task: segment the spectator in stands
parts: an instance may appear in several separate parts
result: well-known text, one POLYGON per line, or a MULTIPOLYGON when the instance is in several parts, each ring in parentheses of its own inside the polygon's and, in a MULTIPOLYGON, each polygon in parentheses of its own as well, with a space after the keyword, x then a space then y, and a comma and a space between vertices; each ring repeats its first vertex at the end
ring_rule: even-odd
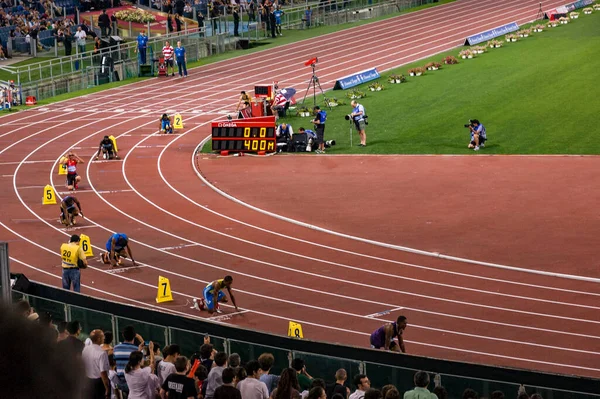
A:
POLYGON ((153 343, 149 342, 150 356, 150 366, 148 367, 142 368, 143 356, 142 352, 136 350, 131 353, 127 364, 124 371, 127 385, 129 389, 128 399, 155 399, 157 392, 160 387, 158 383, 158 378, 154 373, 155 369, 154 368, 153 343))
POLYGON ((382 394, 380 390, 373 388, 369 388, 365 393, 364 399, 383 399, 382 394))
POLYGON ((241 358, 239 354, 235 353, 232 353, 228 358, 227 363, 228 367, 235 368, 241 365, 241 358))
POLYGON ((274 375, 270 374, 270 371, 274 363, 274 356, 270 353, 264 353, 259 356, 258 361, 262 371, 262 376, 261 374, 260 379, 267 387, 268 392, 269 396, 277 386, 281 377, 274 375))
POLYGON ((52 316, 49 312, 41 312, 40 316, 38 320, 39 324, 44 327, 44 331, 55 343, 57 340, 58 332, 55 326, 52 322, 53 321, 52 316))
POLYGON ((246 364, 245 369, 248 377, 236 385, 241 394, 242 398, 247 399, 269 399, 269 395, 266 384, 260 381, 260 366, 258 361, 252 360, 246 364))
POLYGON ((543 398, 539 393, 535 393, 530 396, 530 399, 543 399, 543 398))
POLYGON ((107 352, 100 347, 104 341, 104 334, 102 330, 93 330, 90 335, 91 344, 86 346, 83 350, 82 356, 88 381, 88 398, 99 399, 106 399, 110 397, 111 393, 111 389, 108 374, 110 367, 107 352))
POLYGON ((22 315, 7 307, 0 307, 0 342, 6 343, 0 347, 0 375, 4 383, 2 387, 2 398, 19 399, 46 398, 81 399, 84 377, 80 359, 66 356, 50 337, 43 333, 43 327, 36 323, 32 323, 24 319, 22 315))
POLYGON ((86 50, 86 41, 87 35, 85 31, 84 32, 81 25, 77 27, 77 32, 76 30, 75 36, 77 48, 79 53, 84 53, 86 50))
POLYGON ((272 391, 270 398, 273 399, 300 399, 300 387, 298 383, 297 373, 295 369, 291 368, 287 368, 282 371, 279 382, 276 389, 272 391))
POLYGON ((492 392, 490 396, 490 399, 505 399, 505 396, 503 392, 498 390, 493 392, 492 392))
POLYGON ((349 396, 349 399, 363 399, 366 391, 370 388, 370 382, 367 376, 363 374, 358 374, 353 377, 353 383, 356 387, 356 391, 349 396))
POLYGON ((234 369, 235 373, 235 375, 234 386, 238 387, 237 386, 239 383, 247 378, 247 374, 246 369, 242 366, 238 366, 238 367, 234 369))
MULTIPOLYGON (((438 385, 440 386, 436 386, 433 390, 433 392, 437 397, 439 399, 448 399, 448 393, 444 386, 438 385)), ((387 396, 383 399, 395 399, 393 398, 387 398, 387 396)), ((491 398, 493 399, 494 398, 493 393, 492 394, 491 398)), ((503 395, 502 398, 495 398, 498 399, 503 399, 503 395)))
POLYGON ((307 399, 327 399, 326 392, 322 387, 318 386, 311 389, 307 396, 307 399))
POLYGON ((234 36, 238 37, 239 35, 240 16, 239 12, 239 8, 238 6, 234 6, 232 10, 233 19, 234 27, 234 36))
POLYGON ((161 387, 160 394, 163 399, 169 398, 170 399, 196 399, 198 394, 197 393, 196 386, 193 378, 186 377, 186 374, 189 369, 189 360, 184 356, 178 356, 174 362, 176 372, 167 377, 161 387))
POLYGON ((108 358, 110 369, 108 373, 108 376, 111 388, 111 399, 121 399, 123 394, 121 392, 118 387, 119 383, 119 379, 116 372, 116 361, 113 354, 109 355, 108 354, 108 358))
POLYGON ((64 39, 63 37, 65 52, 65 56, 70 56, 72 53, 72 48, 73 36, 69 27, 64 30, 64 39))
MULTIPOLYGON (((326 393, 326 384, 324 380, 319 378, 314 378, 311 382, 309 389, 302 392, 301 393, 301 399, 307 399, 314 388, 322 388, 324 393, 326 393)), ((319 392, 313 392, 313 394, 321 395, 321 391, 317 391, 319 392)), ((317 399, 319 398, 315 398, 313 399, 317 399)))
POLYGON ((186 2, 184 7, 183 10, 183 17, 190 18, 194 17, 193 16, 193 10, 191 4, 188 2, 186 2))
POLYGON ((301 391, 309 389, 312 381, 312 377, 307 372, 304 360, 297 358, 292 360, 292 368, 296 370, 297 374, 298 383, 301 391))
POLYGON ((0 44, 0 61, 2 61, 7 60, 7 56, 2 46, 0 44))
POLYGON ((331 399, 334 394, 340 394, 345 398, 350 394, 349 388, 344 385, 347 379, 347 373, 345 369, 341 368, 336 371, 335 376, 335 382, 327 386, 326 389, 327 397, 331 399))
POLYGON ((137 38, 137 45, 136 50, 139 54, 139 60, 140 64, 146 64, 146 54, 148 38, 145 34, 145 30, 141 30, 137 38))
MULTIPOLYGON (((204 384, 208 376, 208 371, 204 365, 200 364, 199 364, 194 373, 194 379, 196 383, 198 392, 203 392, 204 384)), ((205 393, 205 388, 204 391, 205 393)))
POLYGON ((427 388, 430 382, 430 378, 428 373, 423 371, 419 371, 414 375, 414 379, 415 389, 405 392, 404 399, 437 399, 437 396, 429 391, 427 388))
POLYGON ((200 348, 200 360, 201 364, 205 366, 209 372, 213 366, 214 361, 214 357, 217 352, 211 344, 205 342, 200 348))
POLYGON ((312 11, 310 7, 311 6, 307 6, 306 11, 305 9, 304 17, 302 20, 304 23, 306 28, 310 28, 312 20, 312 11))
POLYGON ((208 375, 206 383, 207 385, 205 399, 213 399, 215 390, 223 384, 222 379, 222 374, 223 370, 227 367, 227 354, 224 352, 218 352, 214 357, 214 361, 215 365, 210 371, 208 375))
POLYGON ((463 399, 479 399, 479 395, 475 390, 468 388, 463 392, 463 399))
POLYGON ((165 357, 158 365, 157 372, 159 379, 159 383, 162 387, 164 383, 168 376, 177 372, 175 364, 176 359, 180 356, 181 351, 179 345, 173 344, 165 348, 165 357))
POLYGON ((57 324, 57 329, 58 333, 57 342, 63 341, 64 340, 68 337, 67 326, 68 322, 64 321, 62 321, 57 324))
POLYGON ((34 311, 27 300, 20 300, 13 305, 16 313, 22 317, 24 318, 28 318, 34 311))
POLYGON ((103 9, 101 14, 98 17, 98 25, 101 29, 101 35, 102 37, 106 37, 110 35, 111 29, 110 25, 111 25, 110 19, 108 15, 107 16, 106 11, 107 10, 103 9))
POLYGON ((67 327, 66 328, 68 335, 65 339, 61 341, 58 345, 65 353, 67 355, 75 354, 76 356, 80 356, 84 348, 84 343, 78 338, 81 333, 81 324, 77 321, 72 321, 67 323, 67 327))
POLYGON ((174 16, 175 25, 176 29, 176 32, 181 32, 182 30, 182 19, 180 15, 181 14, 176 13, 174 16))
POLYGON ((120 382, 119 389, 127 393, 128 391, 125 375, 125 368, 129 360, 131 353, 138 350, 138 346, 133 343, 136 337, 135 329, 131 326, 126 326, 122 332, 123 342, 114 347, 114 356, 117 364, 116 371, 120 382))
POLYGON ((228 367, 223 370, 222 375, 222 379, 223 383, 220 387, 216 389, 214 395, 214 399, 242 399, 240 391, 234 386, 235 372, 234 368, 228 367))
POLYGON ((102 345, 101 344, 102 349, 106 351, 108 355, 114 354, 113 353, 113 348, 112 344, 113 340, 113 333, 110 331, 105 331, 104 334, 104 341, 102 345))

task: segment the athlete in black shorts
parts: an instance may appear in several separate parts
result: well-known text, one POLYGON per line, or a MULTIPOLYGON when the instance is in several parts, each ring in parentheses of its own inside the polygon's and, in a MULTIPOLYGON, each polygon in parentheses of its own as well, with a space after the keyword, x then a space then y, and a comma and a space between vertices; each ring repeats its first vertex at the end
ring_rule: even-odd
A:
POLYGON ((61 208, 61 222, 67 227, 76 225, 76 216, 81 215, 79 216, 84 217, 81 209, 81 205, 77 198, 73 196, 66 196, 61 202, 60 206, 61 208))
POLYGON ((114 147, 113 142, 108 136, 104 136, 103 140, 100 143, 98 151, 95 159, 98 160, 101 153, 102 153, 104 159, 113 159, 111 158, 119 159, 116 149, 114 147))

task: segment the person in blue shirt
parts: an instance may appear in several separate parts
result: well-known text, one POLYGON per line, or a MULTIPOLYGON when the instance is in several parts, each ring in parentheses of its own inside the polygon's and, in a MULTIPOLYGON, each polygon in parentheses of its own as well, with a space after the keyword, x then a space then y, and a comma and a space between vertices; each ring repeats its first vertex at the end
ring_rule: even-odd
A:
POLYGON ((148 36, 145 35, 145 31, 143 29, 139 34, 137 38, 137 52, 139 52, 139 62, 142 64, 146 64, 146 52, 147 48, 148 36))
POLYGON ((186 69, 187 58, 185 48, 181 45, 181 41, 177 41, 177 46, 174 50, 177 65, 178 65, 179 76, 182 77, 187 77, 187 67, 186 69))
POLYGON ((311 25, 312 11, 310 8, 310 6, 307 6, 307 8, 305 11, 305 15, 303 20, 305 23, 305 25, 308 29, 311 25))
POLYGON ((275 17, 276 33, 280 36, 282 36, 282 30, 281 26, 282 22, 281 21, 281 17, 285 14, 280 5, 278 5, 276 10, 273 13, 275 17))
POLYGON ((485 127, 476 119, 470 121, 470 125, 468 126, 471 132, 471 141, 467 148, 475 150, 473 151, 479 151, 481 147, 485 147, 485 143, 487 139, 485 127))
POLYGON ((160 121, 160 128, 159 133, 163 133, 168 134, 166 133, 172 134, 173 132, 173 125, 170 117, 166 113, 161 116, 160 121))
POLYGON ((109 237, 105 247, 107 252, 102 253, 101 257, 104 264, 111 264, 112 268, 122 264, 121 257, 125 258, 129 257, 131 259, 133 266, 137 266, 132 254, 129 244, 129 240, 127 235, 122 233, 115 233, 109 237))
POLYGON ((302 127, 300 127, 298 131, 299 131, 299 134, 306 134, 307 136, 307 141, 306 152, 310 152, 312 151, 312 147, 316 140, 317 140, 317 136, 315 132, 311 130, 307 130, 302 127))
POLYGON ((315 119, 311 122, 314 124, 317 137, 318 149, 314 152, 321 154, 325 153, 325 147, 324 134, 326 118, 327 118, 325 110, 321 110, 319 106, 315 106, 313 110, 315 115, 315 119))

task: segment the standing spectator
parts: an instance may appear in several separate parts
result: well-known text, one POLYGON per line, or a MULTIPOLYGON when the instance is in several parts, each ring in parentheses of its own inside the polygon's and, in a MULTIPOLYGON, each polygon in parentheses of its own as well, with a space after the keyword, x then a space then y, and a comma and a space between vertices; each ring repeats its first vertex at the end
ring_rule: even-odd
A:
POLYGON ((64 321, 60 321, 57 325, 57 329, 58 333, 57 342, 60 342, 66 339, 68 336, 67 326, 68 322, 64 321))
POLYGON ((76 43, 78 50, 79 53, 84 53, 86 50, 86 42, 87 34, 83 31, 81 26, 78 26, 75 35, 76 43))
MULTIPOLYGON (((474 390, 470 388, 467 388, 463 393, 462 399, 479 399, 479 394, 474 390)), ((522 384, 519 388, 518 393, 518 399, 529 399, 529 397, 525 391, 525 389, 523 385, 522 384)))
POLYGON ((108 373, 110 369, 108 358, 108 354, 104 351, 100 345, 104 343, 104 333, 100 330, 93 330, 90 335, 91 344, 86 346, 83 350, 82 356, 88 381, 88 398, 99 399, 105 399, 110 397, 111 393, 110 380, 109 382, 108 373))
POLYGON ((122 394, 119 389, 119 379, 116 372, 116 361, 113 354, 109 355, 108 354, 108 358, 110 369, 108 373, 108 376, 111 388, 111 399, 122 399, 122 394))
POLYGON ((35 311, 31 307, 28 301, 23 299, 24 300, 20 300, 13 305, 15 312, 19 315, 24 318, 28 318, 35 311))
POLYGON ((228 358, 227 363, 228 367, 230 367, 233 369, 241 365, 241 360, 240 355, 236 353, 232 353, 228 358))
POLYGON ((279 382, 277 386, 273 391, 271 395, 271 399, 300 399, 300 387, 298 383, 297 372, 292 368, 287 368, 282 371, 279 382))
POLYGON ((383 397, 381 391, 377 389, 371 388, 369 388, 365 393, 364 399, 382 399, 383 397))
POLYGON ((310 396, 311 392, 313 395, 317 395, 317 397, 311 399, 318 399, 318 397, 324 394, 326 394, 326 384, 324 380, 319 378, 314 378, 316 379, 313 379, 310 386, 308 390, 301 392, 301 399, 306 399, 310 396), (314 388, 318 388, 322 388, 322 390, 314 391, 314 388))
POLYGON ((350 390, 345 386, 345 382, 347 379, 347 374, 346 370, 342 368, 336 371, 335 378, 335 383, 328 385, 326 389, 327 397, 332 398, 334 394, 341 394, 344 398, 348 396, 350 390))
POLYGON ((260 374, 260 366, 258 362, 254 360, 247 363, 245 367, 247 374, 247 378, 240 382, 237 387, 241 394, 242 398, 247 399, 269 399, 269 394, 265 383, 259 380, 260 374))
POLYGON ((213 346, 210 342, 206 342, 206 337, 205 342, 200 348, 200 360, 201 364, 205 366, 209 373, 214 364, 214 358, 217 353, 213 346))
POLYGON ((104 341, 102 345, 102 349, 106 351, 108 355, 112 355, 114 350, 112 345, 113 339, 113 335, 112 331, 105 331, 104 334, 104 341))
POLYGON ((73 291, 80 292, 80 268, 86 268, 87 266, 86 256, 79 244, 81 238, 77 235, 72 235, 69 242, 61 245, 60 251, 62 262, 62 283, 63 289, 70 290, 71 286, 73 287, 73 291))
POLYGON ((418 371, 414 376, 414 380, 415 388, 411 390, 404 393, 404 399, 437 399, 437 396, 429 391, 427 388, 430 382, 430 378, 427 372, 422 371, 418 371))
POLYGON ((269 25, 271 33, 272 38, 276 38, 276 17, 274 13, 274 8, 272 5, 269 9, 268 15, 269 21, 269 25))
POLYGON ((182 23, 181 14, 176 13, 174 17, 175 22, 176 26, 176 30, 177 32, 181 32, 182 28, 182 23))
POLYGON ((98 25, 101 29, 101 36, 104 37, 108 36, 107 32, 110 32, 110 19, 108 15, 107 16, 106 11, 104 8, 98 18, 98 25))
POLYGON ((235 388, 234 384, 235 372, 233 368, 229 367, 223 370, 222 377, 223 384, 215 390, 214 399, 243 399, 239 390, 235 388))
POLYGON ((173 15, 169 14, 167 16, 167 23, 168 33, 172 33, 173 31, 173 23, 172 16, 173 15))
POLYGON ((236 6, 234 6, 232 11, 233 15, 234 31, 234 36, 238 37, 239 35, 239 27, 240 21, 239 8, 236 4, 236 6))
MULTIPOLYGON (((301 391, 308 390, 310 387, 313 378, 307 373, 304 360, 300 359, 301 358, 297 358, 292 360, 292 368, 296 370, 297 374, 298 383, 301 391)), ((360 399, 359 397, 355 399, 360 399)))
POLYGON ((162 53, 165 61, 167 76, 168 74, 169 65, 171 67, 172 75, 172 76, 176 75, 174 73, 174 53, 173 55, 174 50, 172 46, 170 45, 168 41, 166 41, 164 46, 162 50, 162 53))
POLYGON ((264 353, 259 356, 258 361, 262 371, 262 375, 260 376, 260 380, 267 386, 269 396, 277 386, 281 377, 275 375, 269 374, 272 367, 274 363, 274 356, 270 353, 264 353))
POLYGON ((117 365, 116 370, 120 383, 118 388, 125 392, 128 392, 126 380, 124 375, 126 366, 129 361, 130 355, 133 352, 138 350, 138 346, 134 344, 136 336, 135 329, 131 326, 126 326, 122 332, 123 342, 114 347, 114 355, 117 365))
POLYGON ((71 32, 70 28, 65 28, 64 35, 64 40, 65 56, 70 56, 72 53, 72 46, 73 36, 71 32))
POLYGON ((118 35, 118 21, 114 13, 113 11, 113 13, 110 17, 111 27, 111 33, 114 35, 118 35))
POLYGON ((146 54, 148 38, 145 34, 145 30, 142 30, 139 34, 137 38, 137 47, 136 51, 139 52, 139 60, 140 64, 146 64, 146 54))
POLYGON ((280 5, 278 5, 276 10, 273 13, 275 17, 276 33, 277 34, 279 34, 279 36, 282 36, 282 24, 281 17, 285 14, 280 5))
POLYGON ((208 376, 208 370, 201 364, 199 364, 195 371, 193 375, 193 377, 197 386, 197 389, 199 393, 205 392, 204 385, 204 381, 205 382, 208 376))
POLYGON ((311 24, 312 15, 312 11, 309 5, 306 9, 305 11, 303 20, 306 28, 310 28, 311 24))
POLYGON ((175 360, 180 356, 180 349, 179 345, 174 344, 165 348, 165 358, 158 364, 157 368, 157 372, 159 379, 159 384, 162 386, 167 377, 177 372, 175 364, 175 360))
POLYGON ((175 0, 174 4, 175 12, 175 13, 179 15, 183 15, 186 4, 184 1, 185 0, 175 0))
MULTIPOLYGON (((490 396, 490 399, 505 399, 505 396, 503 392, 498 390, 493 392, 492 392, 490 396)), ((439 394, 438 397, 438 399, 441 399, 443 399, 441 398, 439 398, 439 394)), ((442 398, 444 399, 446 399, 446 398, 442 398)))
POLYGON ((177 46, 174 50, 177 66, 178 64, 178 68, 179 76, 182 77, 187 77, 187 70, 186 65, 187 61, 187 57, 185 49, 181 44, 181 41, 177 41, 177 46))
MULTIPOLYGON (((438 385, 440 386, 436 386, 433 390, 433 392, 437 397, 439 399, 448 399, 448 393, 444 386, 438 385)), ((491 399, 504 399, 504 397, 500 398, 495 397, 494 394, 495 392, 499 392, 501 391, 496 391, 491 394, 491 399)), ((391 395, 386 395, 384 399, 396 399, 391 395)), ((397 399, 399 399, 400 399, 399 393, 397 399)))
POLYGON ((129 390, 128 399, 155 399, 159 387, 158 378, 154 373, 154 358, 153 343, 149 342, 150 358, 150 367, 141 368, 144 356, 141 351, 135 351, 130 354, 129 360, 125 368, 125 377, 129 390))
POLYGON ((363 374, 354 375, 353 382, 356 387, 356 391, 349 396, 349 399, 363 399, 366 391, 370 388, 370 382, 367 376, 363 374))
POLYGON ((214 361, 215 365, 210 371, 207 378, 206 385, 207 385, 205 399, 213 399, 215 390, 223 384, 222 379, 222 374, 223 370, 227 367, 227 354, 224 352, 218 352, 214 357, 214 361))
POLYGON ((189 368, 189 362, 187 358, 183 356, 178 356, 175 360, 174 364, 176 372, 167 377, 161 387, 160 394, 163 399, 169 398, 170 399, 196 399, 198 395, 195 384, 193 379, 186 376, 186 374, 189 368))
POLYGON ((312 388, 308 394, 307 399, 327 399, 326 392, 322 387, 318 386, 312 388))
POLYGON ((247 373, 245 368, 241 366, 239 366, 234 369, 235 376, 234 379, 234 386, 236 386, 237 387, 239 383, 247 378, 247 373))
POLYGON ((318 148, 315 152, 319 154, 325 153, 325 145, 324 136, 325 124, 327 117, 325 110, 321 110, 319 106, 315 106, 313 110, 315 117, 313 121, 312 121, 315 127, 316 133, 317 134, 318 148))
POLYGON ((57 348, 67 357, 72 356, 80 358, 83 350, 85 346, 83 342, 78 338, 81 333, 81 327, 79 321, 72 321, 67 323, 67 328, 68 336, 57 344, 57 348))

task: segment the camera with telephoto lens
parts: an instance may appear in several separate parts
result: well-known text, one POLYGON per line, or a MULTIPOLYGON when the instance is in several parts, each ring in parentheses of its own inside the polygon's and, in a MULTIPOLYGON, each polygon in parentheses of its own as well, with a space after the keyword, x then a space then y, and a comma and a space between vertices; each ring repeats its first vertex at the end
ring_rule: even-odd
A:
POLYGON ((464 125, 465 128, 473 127, 473 120, 469 120, 469 123, 464 125))
POLYGON ((352 117, 350 114, 346 114, 348 115, 345 115, 345 120, 347 120, 347 121, 353 118, 352 117))
MULTIPOLYGON (((347 114, 349 115, 345 115, 345 120, 350 121, 348 120, 353 120, 353 118, 351 114, 347 114)), ((368 125, 368 115, 363 115, 363 119, 365 123, 365 125, 368 125)))
POLYGON ((336 145, 336 141, 334 140, 327 140, 326 142, 325 140, 324 146, 325 144, 325 148, 329 148, 336 145))

